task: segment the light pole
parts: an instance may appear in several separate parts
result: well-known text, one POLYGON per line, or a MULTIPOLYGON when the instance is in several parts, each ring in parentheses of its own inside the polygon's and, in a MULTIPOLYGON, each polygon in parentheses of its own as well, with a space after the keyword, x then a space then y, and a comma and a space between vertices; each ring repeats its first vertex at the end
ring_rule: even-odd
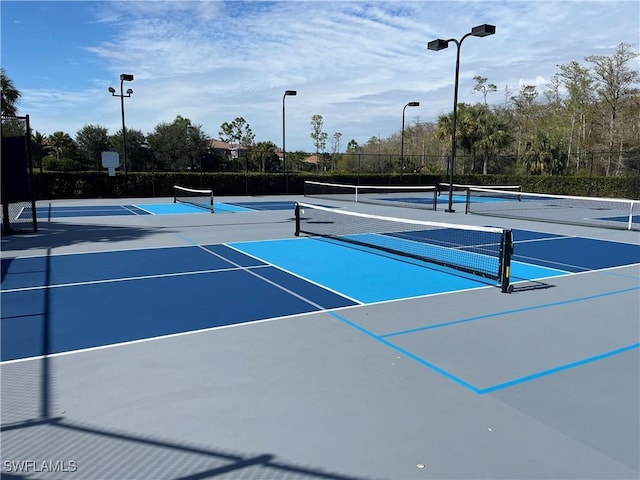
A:
POLYGON ((131 74, 120 74, 120 94, 118 95, 113 87, 109 87, 108 91, 115 97, 120 97, 121 101, 122 130, 123 144, 123 165, 125 180, 127 179, 127 168, 126 145, 126 132, 125 119, 124 98, 132 96, 133 90, 129 88, 126 93, 126 95, 124 94, 123 85, 124 81, 133 81, 135 77, 131 74))
POLYGON ((427 49, 437 51, 447 48, 450 42, 455 42, 457 49, 454 88, 454 97, 451 142, 452 140, 451 153, 451 157, 449 167, 449 199, 447 212, 451 213, 455 211, 453 208, 453 188, 456 154, 456 133, 458 88, 459 78, 460 49, 463 41, 470 36, 483 37, 495 34, 495 25, 484 24, 472 28, 472 30, 463 36, 459 41, 453 38, 448 40, 438 39, 428 42, 427 49))
POLYGON ((405 111, 407 107, 416 107, 420 106, 420 102, 408 102, 403 108, 402 122, 401 139, 401 159, 400 178, 402 179, 404 168, 404 139, 405 117, 405 111))
POLYGON ((288 193, 288 179, 286 159, 285 136, 285 100, 287 96, 296 96, 298 91, 292 90, 286 90, 283 95, 282 114, 282 136, 283 134, 282 142, 283 164, 283 171, 285 178, 285 193, 288 193))

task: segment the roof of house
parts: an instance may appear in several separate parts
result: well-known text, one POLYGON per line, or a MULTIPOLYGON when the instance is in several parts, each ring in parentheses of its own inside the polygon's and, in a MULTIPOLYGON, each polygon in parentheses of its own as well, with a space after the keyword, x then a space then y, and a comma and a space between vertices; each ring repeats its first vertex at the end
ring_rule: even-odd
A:
POLYGON ((220 140, 212 139, 210 142, 210 147, 214 149, 221 150, 230 150, 234 149, 243 150, 248 150, 248 147, 240 144, 225 142, 220 140))

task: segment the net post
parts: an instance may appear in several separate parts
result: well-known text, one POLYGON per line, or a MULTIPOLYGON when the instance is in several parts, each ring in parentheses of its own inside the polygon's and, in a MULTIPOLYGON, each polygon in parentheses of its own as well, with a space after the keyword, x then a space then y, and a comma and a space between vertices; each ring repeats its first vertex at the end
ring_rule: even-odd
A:
POLYGON ((295 206, 295 235, 297 238, 300 234, 300 205, 296 201, 295 206))
POLYGON ((630 231, 632 230, 633 218, 633 213, 634 201, 631 201, 630 204, 629 214, 628 221, 627 230, 630 231))
POLYGON ((499 266, 500 275, 501 289, 502 293, 510 293, 513 291, 513 287, 510 283, 510 270, 511 258, 514 250, 513 239, 513 234, 511 229, 509 229, 504 231, 501 242, 500 255, 500 268, 499 266))
POLYGON ((437 183, 434 189, 433 202, 433 210, 436 211, 437 211, 437 206, 438 190, 438 186, 437 183))
POLYGON ((212 214, 215 212, 214 207, 214 195, 213 190, 211 190, 210 205, 210 210, 212 214))
POLYGON ((471 188, 467 188, 466 197, 465 210, 465 214, 469 214, 470 205, 471 199, 471 188))

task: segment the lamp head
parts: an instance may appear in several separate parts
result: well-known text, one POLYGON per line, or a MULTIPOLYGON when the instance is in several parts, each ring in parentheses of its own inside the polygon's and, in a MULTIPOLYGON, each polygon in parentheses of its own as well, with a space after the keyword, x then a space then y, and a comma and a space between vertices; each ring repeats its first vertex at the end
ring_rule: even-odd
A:
POLYGON ((441 39, 438 39, 428 42, 427 47, 430 50, 437 51, 448 48, 448 42, 445 40, 441 39))
POLYGON ((120 80, 123 81, 133 81, 134 79, 134 75, 130 74, 121 74, 120 76, 120 80))
POLYGON ((471 34, 474 36, 479 37, 483 37, 495 34, 496 27, 494 25, 484 24, 472 28, 471 34))
POLYGON ((129 96, 130 95, 134 92, 133 91, 130 87, 129 90, 128 88, 126 92, 129 96))
POLYGON ((420 106, 420 103, 418 102, 410 102, 409 101, 408 106, 412 107, 416 107, 420 106))
POLYGON ((109 87, 108 90, 111 94, 115 94, 115 89, 113 87, 109 87))
POLYGON ((295 96, 297 95, 297 91, 293 90, 286 90, 285 92, 285 96, 295 96))

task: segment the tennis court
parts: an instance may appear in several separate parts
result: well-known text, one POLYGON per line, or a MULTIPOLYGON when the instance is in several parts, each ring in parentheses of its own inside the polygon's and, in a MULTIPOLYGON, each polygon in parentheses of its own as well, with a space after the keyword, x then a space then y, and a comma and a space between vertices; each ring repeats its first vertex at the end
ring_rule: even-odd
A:
POLYGON ((637 232, 583 227, 326 200, 303 211, 304 229, 336 227, 344 211, 365 214, 345 218, 355 244, 296 232, 295 204, 309 199, 289 197, 225 197, 221 204, 240 208, 227 216, 216 213, 187 214, 169 199, 62 201, 37 206, 53 214, 40 221, 38 234, 2 238, 2 409, 3 473, 22 460, 35 478, 296 478, 313 479, 528 478, 637 478, 640 472, 640 367, 640 239, 637 232), (451 228, 408 234, 393 224, 390 251, 370 248, 373 224, 367 215, 466 225, 478 236, 463 239, 451 228), (509 280, 514 293, 502 293, 500 243, 490 238, 503 227, 514 237, 509 280), (393 253, 428 241, 429 262, 393 253), (356 229, 354 220, 362 218, 370 223, 356 229), (480 262, 471 269, 453 265, 480 262), (437 260, 453 250, 453 259, 437 260))

